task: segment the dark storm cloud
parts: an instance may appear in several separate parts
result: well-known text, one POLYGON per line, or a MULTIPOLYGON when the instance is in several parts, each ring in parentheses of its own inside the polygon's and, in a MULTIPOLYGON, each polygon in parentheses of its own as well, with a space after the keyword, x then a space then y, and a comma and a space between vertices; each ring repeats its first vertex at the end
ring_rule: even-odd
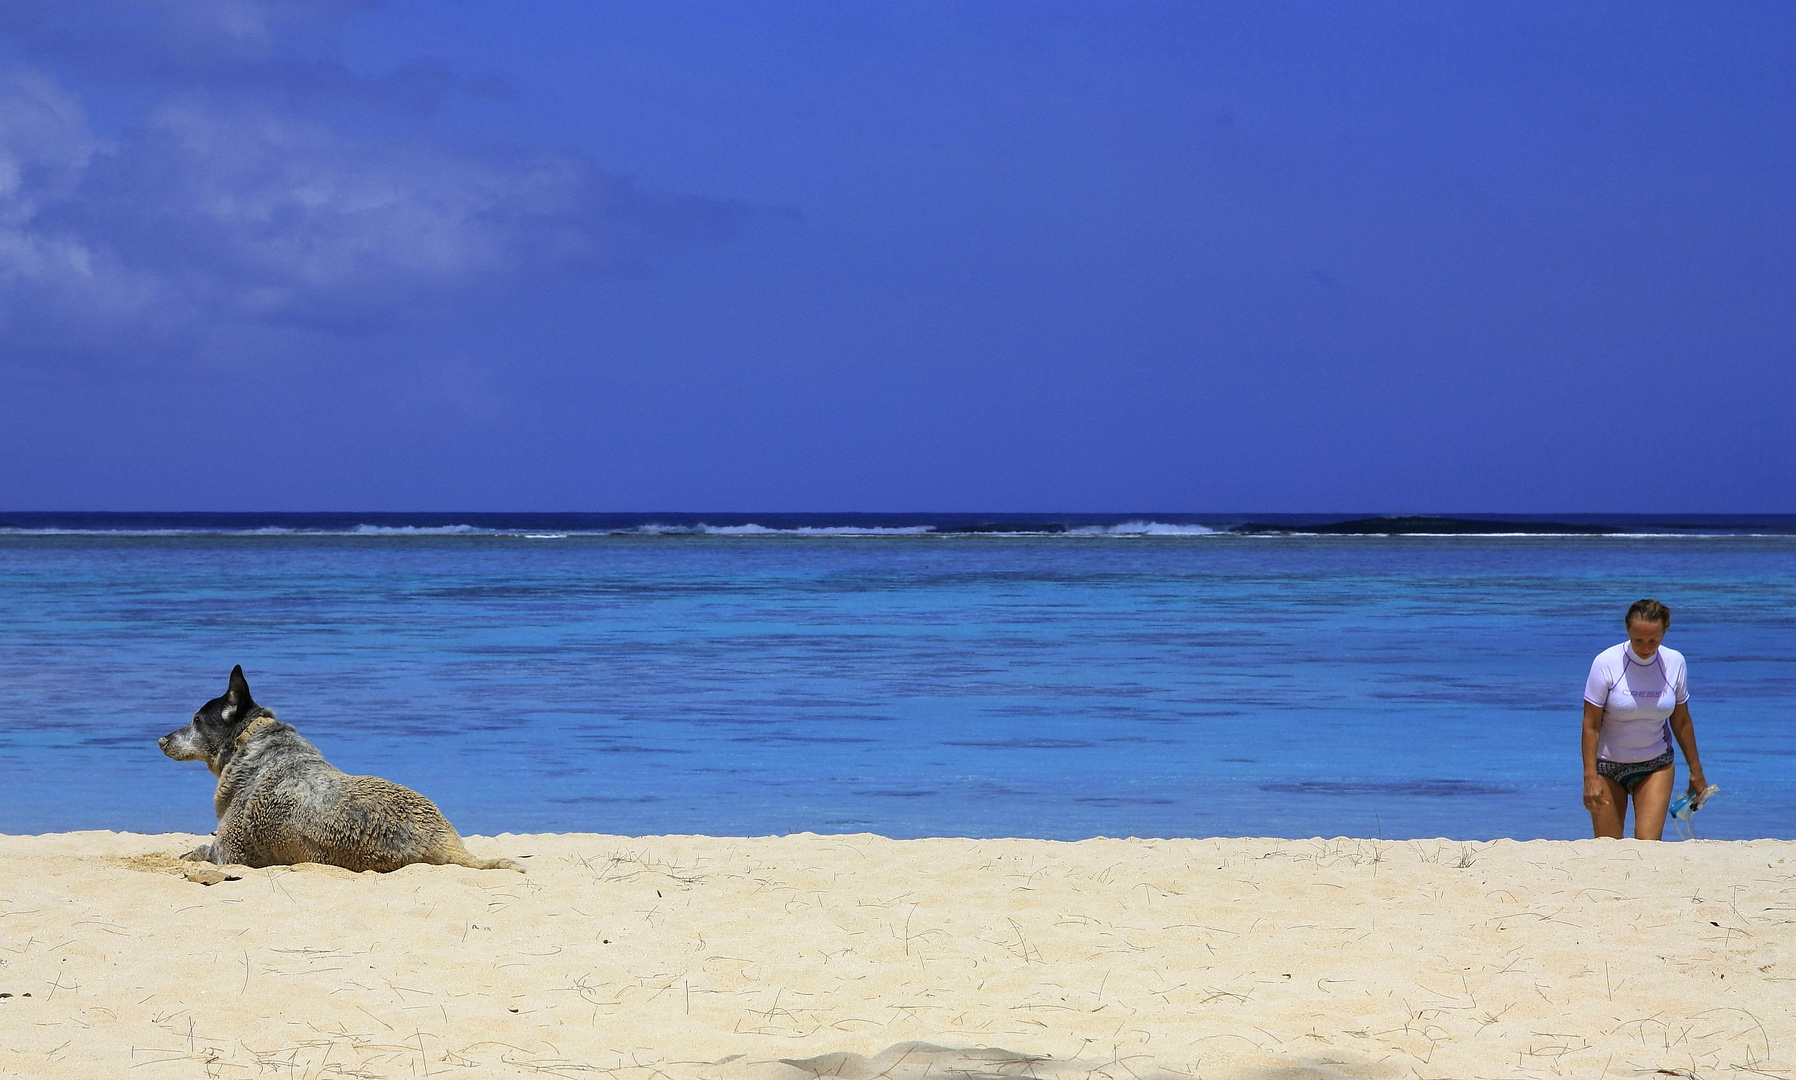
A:
POLYGON ((593 273, 638 268, 657 246, 725 235, 742 212, 718 201, 647 194, 580 154, 539 147, 476 148, 437 139, 411 120, 453 94, 485 86, 429 61, 367 79, 356 76, 335 58, 337 35, 361 4, 219 3, 28 4, 11 8, 0 23, 16 60, 0 77, 0 338, 14 355, 103 355, 118 349, 168 351, 223 323, 293 325, 349 332, 383 327, 408 309, 455 299, 486 283, 539 272, 593 273), (126 84, 127 117, 114 132, 101 130, 79 88, 102 78, 126 84))

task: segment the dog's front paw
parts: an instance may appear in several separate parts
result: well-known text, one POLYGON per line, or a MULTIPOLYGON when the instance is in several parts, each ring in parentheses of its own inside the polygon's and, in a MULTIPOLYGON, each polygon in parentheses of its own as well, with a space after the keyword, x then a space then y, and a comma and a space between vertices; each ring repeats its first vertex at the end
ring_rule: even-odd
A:
POLYGON ((180 860, 198 862, 213 862, 213 849, 211 844, 204 844, 180 856, 180 860))

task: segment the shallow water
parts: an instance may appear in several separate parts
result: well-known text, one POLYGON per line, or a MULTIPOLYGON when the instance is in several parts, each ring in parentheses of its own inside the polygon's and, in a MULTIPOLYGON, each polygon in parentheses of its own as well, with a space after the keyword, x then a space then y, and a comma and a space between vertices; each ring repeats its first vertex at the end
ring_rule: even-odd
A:
POLYGON ((1618 618, 1632 600, 1652 594, 1677 612, 1667 643, 1689 656, 1693 712, 1709 778, 1723 790, 1696 818, 1705 838, 1796 837, 1796 537, 1458 537, 827 535, 124 535, 0 535, 0 833, 89 828, 210 831, 212 779, 201 765, 165 760, 154 738, 183 724, 241 662, 257 695, 347 771, 379 773, 430 794, 463 832, 546 831, 743 834, 870 831, 892 836, 1329 835, 1569 838, 1587 835, 1577 752, 1581 689, 1592 656, 1623 638, 1618 618))

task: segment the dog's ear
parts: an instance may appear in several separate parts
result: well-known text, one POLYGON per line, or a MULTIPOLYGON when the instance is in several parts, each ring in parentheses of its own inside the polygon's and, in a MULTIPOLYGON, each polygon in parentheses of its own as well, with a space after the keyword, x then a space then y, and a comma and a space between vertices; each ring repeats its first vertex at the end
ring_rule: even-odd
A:
POLYGON ((240 713, 242 709, 254 705, 250 690, 240 665, 233 667, 226 696, 227 705, 240 713))

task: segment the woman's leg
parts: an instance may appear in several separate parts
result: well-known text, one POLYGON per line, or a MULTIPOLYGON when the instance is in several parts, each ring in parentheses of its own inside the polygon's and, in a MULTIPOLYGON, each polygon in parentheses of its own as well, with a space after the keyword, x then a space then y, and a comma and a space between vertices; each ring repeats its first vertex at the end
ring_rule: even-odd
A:
POLYGON ((1622 785, 1605 776, 1598 776, 1610 795, 1606 803, 1590 811, 1594 838, 1622 838, 1628 795, 1622 785))
POLYGON ((1635 824, 1635 838, 1645 840, 1661 840, 1674 782, 1674 767, 1668 764, 1642 780, 1633 793, 1635 824))

